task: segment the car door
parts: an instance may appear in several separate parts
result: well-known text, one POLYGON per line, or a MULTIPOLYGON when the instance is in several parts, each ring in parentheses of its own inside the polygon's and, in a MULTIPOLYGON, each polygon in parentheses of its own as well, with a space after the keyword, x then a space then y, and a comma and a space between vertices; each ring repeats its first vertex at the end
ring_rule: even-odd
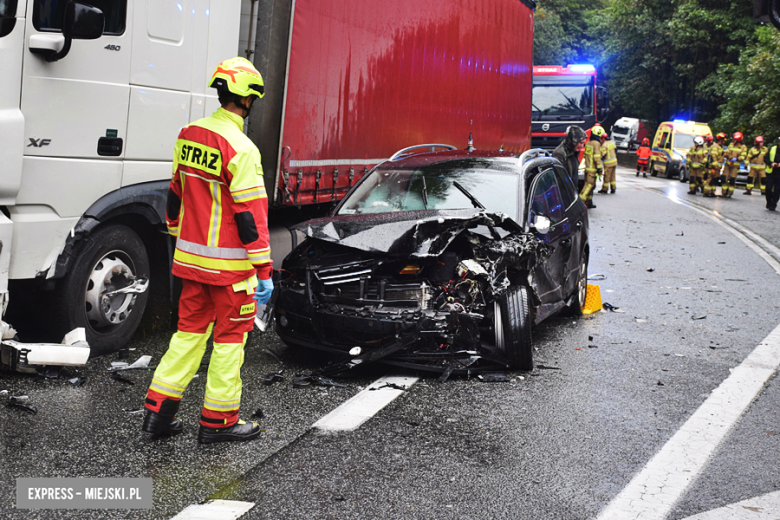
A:
POLYGON ((567 220, 571 231, 569 240, 565 245, 569 250, 568 260, 563 275, 563 296, 565 300, 573 292, 578 282, 580 262, 584 249, 584 238, 587 226, 587 209, 581 200, 564 168, 556 164, 555 169, 558 182, 560 186, 567 220))
POLYGON ((528 222, 533 225, 541 217, 549 219, 550 223, 549 229, 542 233, 538 228, 534 228, 537 237, 545 242, 552 250, 551 255, 535 269, 533 277, 534 287, 542 303, 536 321, 539 322, 562 307, 564 295, 564 284, 572 249, 572 227, 565 211, 564 200, 561 187, 552 168, 548 168, 535 176, 528 193, 528 222))

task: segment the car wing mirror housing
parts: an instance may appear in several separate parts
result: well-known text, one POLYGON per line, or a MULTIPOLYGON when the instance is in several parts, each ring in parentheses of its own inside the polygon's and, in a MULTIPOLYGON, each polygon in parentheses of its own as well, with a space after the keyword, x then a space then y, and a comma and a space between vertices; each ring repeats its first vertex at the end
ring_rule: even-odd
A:
POLYGON ((47 62, 52 62, 57 61, 63 58, 69 53, 72 40, 92 40, 100 38, 103 34, 105 23, 105 17, 103 12, 99 9, 82 3, 77 1, 70 1, 66 6, 64 15, 62 32, 65 39, 64 45, 60 51, 46 54, 45 58, 47 62))
POLYGON ((539 215, 534 215, 532 221, 531 225, 535 231, 541 234, 547 234, 551 227, 551 221, 548 217, 539 215))

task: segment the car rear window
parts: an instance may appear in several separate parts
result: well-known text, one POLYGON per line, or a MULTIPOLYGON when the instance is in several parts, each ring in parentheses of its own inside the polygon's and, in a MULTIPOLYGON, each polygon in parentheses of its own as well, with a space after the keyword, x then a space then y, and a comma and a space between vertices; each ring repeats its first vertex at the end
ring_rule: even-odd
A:
POLYGON ((512 218, 518 218, 519 176, 513 173, 490 170, 473 169, 465 170, 447 170, 427 169, 425 170, 376 170, 360 184, 339 209, 338 215, 385 213, 403 211, 465 209, 475 207, 470 200, 454 183, 457 182, 479 201, 488 211, 505 213, 512 218), (427 192, 427 205, 423 195, 423 191, 427 192))

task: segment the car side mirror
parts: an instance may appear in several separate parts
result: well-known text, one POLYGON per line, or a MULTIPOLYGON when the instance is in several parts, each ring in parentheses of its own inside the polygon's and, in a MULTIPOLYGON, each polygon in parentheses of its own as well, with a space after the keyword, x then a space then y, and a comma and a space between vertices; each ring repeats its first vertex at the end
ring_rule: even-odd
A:
POLYGON ((535 215, 533 218, 532 226, 538 233, 543 234, 547 234, 551 227, 551 220, 545 216, 535 215))
POLYGON ((66 6, 64 16, 62 32, 65 39, 64 45, 60 51, 45 55, 46 62, 52 62, 57 61, 65 57, 69 52, 72 40, 92 40, 100 38, 103 34, 105 22, 105 17, 103 13, 100 9, 72 0, 66 6))

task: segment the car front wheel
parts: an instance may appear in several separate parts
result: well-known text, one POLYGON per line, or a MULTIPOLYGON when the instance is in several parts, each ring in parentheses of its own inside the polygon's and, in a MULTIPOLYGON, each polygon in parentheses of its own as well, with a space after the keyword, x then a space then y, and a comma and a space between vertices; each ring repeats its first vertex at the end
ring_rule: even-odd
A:
POLYGON ((504 353, 511 368, 528 371, 533 369, 533 355, 531 330, 530 301, 527 288, 522 286, 512 286, 506 292, 494 305, 494 325, 497 348, 504 353))
POLYGON ((568 306, 569 313, 573 316, 581 316, 583 312, 583 308, 585 304, 587 295, 587 280, 588 254, 587 252, 583 252, 580 259, 580 263, 578 271, 578 278, 576 287, 574 293, 571 295, 568 306))

